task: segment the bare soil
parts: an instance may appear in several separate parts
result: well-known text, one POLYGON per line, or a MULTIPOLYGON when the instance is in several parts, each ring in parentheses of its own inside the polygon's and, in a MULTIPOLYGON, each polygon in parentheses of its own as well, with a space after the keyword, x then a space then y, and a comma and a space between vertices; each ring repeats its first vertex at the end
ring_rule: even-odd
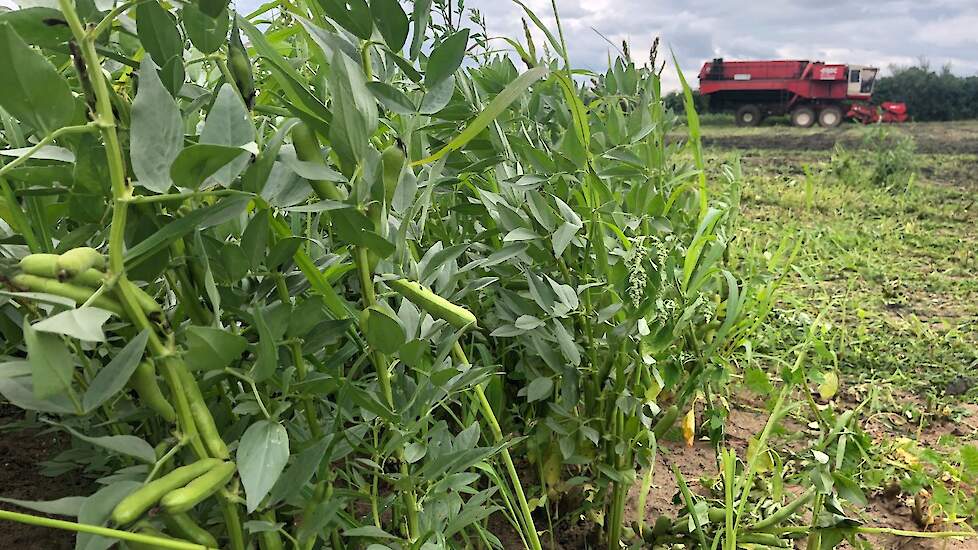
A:
MULTIPOLYGON (((36 430, 6 429, 7 425, 22 420, 23 416, 20 410, 8 405, 0 405, 0 495, 18 500, 52 500, 68 496, 85 495, 91 492, 90 483, 79 476, 70 474, 54 477, 43 476, 37 463, 53 457, 65 448, 68 442, 64 435, 36 430)), ((70 550, 75 546, 73 533, 0 520, 0 549, 70 550)), ((12 505, 0 502, 0 509, 25 512, 12 505)), ((26 511, 37 516, 38 512, 26 511)))

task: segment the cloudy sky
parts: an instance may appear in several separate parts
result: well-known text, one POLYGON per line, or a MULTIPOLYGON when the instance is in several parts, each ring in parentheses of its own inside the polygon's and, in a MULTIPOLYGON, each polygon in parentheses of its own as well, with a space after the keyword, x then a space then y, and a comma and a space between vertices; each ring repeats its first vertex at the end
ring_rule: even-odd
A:
MULTIPOLYGON (((573 65, 595 69, 604 68, 610 46, 593 28, 617 44, 628 39, 634 60, 639 63, 646 61, 652 38, 657 35, 674 50, 685 72, 693 81, 703 61, 720 56, 733 59, 800 58, 882 66, 911 64, 924 57, 937 67, 950 62, 955 73, 969 75, 978 73, 978 0, 877 0, 872 2, 848 0, 684 0, 556 0, 573 65)), ((522 37, 520 7, 506 0, 466 0, 467 7, 480 9, 485 16, 491 34, 522 37)), ((525 0, 528 6, 555 29, 549 0, 525 0)), ((671 74, 666 84, 675 86, 675 77, 671 74)))
MULTIPOLYGON (((675 52, 684 71, 695 86, 695 76, 703 62, 718 56, 733 59, 797 58, 875 65, 885 69, 891 65, 909 65, 924 57, 936 68, 950 62, 953 72, 963 75, 978 74, 978 0, 561 0, 556 0, 568 43, 572 65, 602 71, 611 48, 595 29, 616 44, 628 39, 634 61, 644 64, 651 41, 657 35, 675 52)), ((486 18, 490 35, 516 37, 522 41, 521 8, 509 0, 465 0, 465 7, 479 9, 486 18)), ((555 31, 550 0, 525 0, 526 4, 555 31)), ((246 14, 266 0, 234 0, 235 8, 246 14)), ((57 0, 0 0, 0 5, 55 4, 57 0)), ((671 71, 664 76, 666 88, 674 89, 678 80, 671 71)), ((542 35, 537 34, 538 48, 542 47, 542 35)))

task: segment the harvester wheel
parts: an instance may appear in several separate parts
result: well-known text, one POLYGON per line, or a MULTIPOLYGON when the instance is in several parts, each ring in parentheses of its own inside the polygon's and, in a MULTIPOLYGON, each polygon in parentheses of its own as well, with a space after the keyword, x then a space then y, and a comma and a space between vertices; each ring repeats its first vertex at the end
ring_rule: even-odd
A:
POLYGON ((735 114, 735 121, 738 126, 755 126, 759 125, 762 119, 762 115, 759 107, 752 104, 740 106, 735 114))
POLYGON ((811 127, 816 122, 816 115, 812 108, 805 106, 800 106, 791 111, 790 117, 792 125, 805 128, 811 127))
POLYGON ((828 106, 821 110, 818 115, 818 121, 820 126, 828 128, 835 127, 841 123, 843 118, 841 109, 836 106, 828 106))

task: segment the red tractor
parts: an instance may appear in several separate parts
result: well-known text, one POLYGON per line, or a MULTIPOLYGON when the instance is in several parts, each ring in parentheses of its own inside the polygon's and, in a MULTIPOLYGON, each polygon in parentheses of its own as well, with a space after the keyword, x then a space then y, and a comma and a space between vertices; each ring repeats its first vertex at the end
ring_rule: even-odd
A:
POLYGON ((836 127, 847 117, 864 123, 881 122, 902 122, 907 120, 906 106, 902 103, 886 102, 879 108, 869 104, 878 71, 872 67, 797 60, 753 61, 728 61, 718 58, 704 64, 699 74, 700 93, 708 98, 711 111, 734 111, 737 124, 743 126, 757 126, 766 116, 789 114, 792 125, 810 128, 816 121, 823 127, 836 127))

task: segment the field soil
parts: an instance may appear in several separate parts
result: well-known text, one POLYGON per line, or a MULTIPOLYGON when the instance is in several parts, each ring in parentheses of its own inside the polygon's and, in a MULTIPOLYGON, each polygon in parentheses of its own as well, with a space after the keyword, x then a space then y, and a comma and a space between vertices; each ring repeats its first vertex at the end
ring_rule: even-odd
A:
MULTIPOLYGON (((84 495, 91 493, 90 482, 76 474, 70 473, 54 477, 42 475, 39 463, 53 458, 69 444, 66 437, 62 434, 34 429, 23 429, 16 426, 24 419, 20 410, 8 405, 0 405, 0 495, 6 498, 22 500, 53 500, 67 496, 84 495)), ((0 549, 70 550, 75 546, 73 533, 0 520, 0 549)), ((0 503, 0 509, 24 511, 11 504, 0 503)))

